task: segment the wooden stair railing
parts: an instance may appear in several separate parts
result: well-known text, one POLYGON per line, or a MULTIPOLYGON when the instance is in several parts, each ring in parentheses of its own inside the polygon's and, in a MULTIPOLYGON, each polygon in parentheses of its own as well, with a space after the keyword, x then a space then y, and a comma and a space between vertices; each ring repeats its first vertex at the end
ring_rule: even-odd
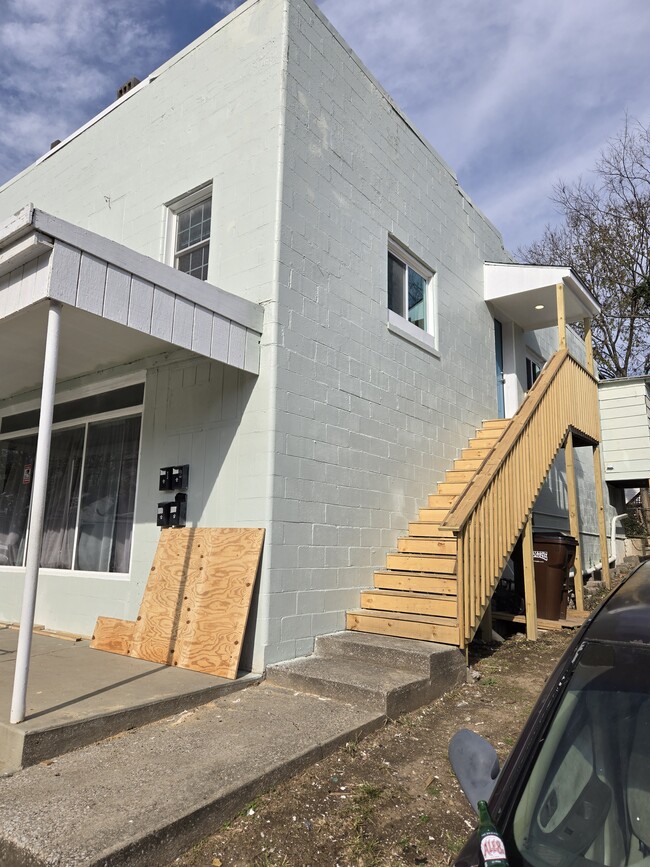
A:
POLYGON ((408 536, 398 540, 398 552, 387 555, 387 569, 374 574, 374 590, 362 591, 360 609, 347 612, 347 629, 441 642, 464 648, 474 634, 509 557, 554 460, 570 429, 596 444, 599 432, 596 380, 563 349, 552 356, 512 420, 488 420, 463 451, 420 513, 418 521, 410 523, 408 536))

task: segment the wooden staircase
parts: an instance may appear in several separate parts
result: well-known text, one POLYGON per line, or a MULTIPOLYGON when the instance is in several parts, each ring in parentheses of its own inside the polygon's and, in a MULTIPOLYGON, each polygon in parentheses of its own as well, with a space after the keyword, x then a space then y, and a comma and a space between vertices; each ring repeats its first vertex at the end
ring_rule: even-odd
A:
MULTIPOLYGON (((529 521, 538 495, 559 450, 567 440, 594 448, 595 490, 601 485, 598 446, 600 439, 597 384, 594 375, 562 348, 549 360, 512 419, 487 421, 476 433, 421 512, 417 521, 410 523, 408 536, 398 540, 398 551, 387 555, 387 568, 374 574, 374 589, 361 593, 361 608, 347 612, 347 629, 438 642, 464 648, 473 638, 516 542, 529 521)), ((604 512, 599 506, 601 547, 606 552, 604 512)))
POLYGON ((462 646, 458 615, 457 554, 458 541, 454 532, 441 525, 451 508, 470 485, 510 423, 509 418, 485 421, 438 486, 436 493, 429 496, 427 506, 419 510, 418 520, 408 524, 408 535, 397 540, 397 552, 387 554, 385 570, 374 572, 374 589, 361 592, 361 608, 347 612, 345 627, 349 630, 431 641, 462 646))

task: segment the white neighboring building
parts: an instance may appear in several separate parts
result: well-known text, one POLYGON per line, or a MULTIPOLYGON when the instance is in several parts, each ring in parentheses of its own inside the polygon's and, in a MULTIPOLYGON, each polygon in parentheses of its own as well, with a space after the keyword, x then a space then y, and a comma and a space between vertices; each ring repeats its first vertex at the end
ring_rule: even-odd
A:
MULTIPOLYGON (((158 468, 177 463, 190 465, 187 520, 196 526, 263 526, 267 533, 258 591, 243 662, 254 669, 311 651, 314 636, 344 627, 344 609, 357 606, 361 589, 483 419, 513 413, 526 386, 527 357, 540 366, 549 347, 526 334, 555 320, 538 322, 529 313, 559 277, 529 270, 525 284, 496 288, 487 263, 509 263, 501 237, 460 188, 454 174, 374 79, 310 0, 250 0, 0 190, 0 349, 0 498, 0 620, 19 619, 30 467, 33 459, 48 298, 63 302, 63 339, 59 367, 46 538, 35 621, 51 628, 90 634, 97 615, 134 618, 157 542, 158 468), (501 323, 503 345, 498 379, 507 383, 502 407, 496 371, 495 318, 501 323)), ((565 270, 569 319, 591 315, 597 308, 577 278, 565 270)))

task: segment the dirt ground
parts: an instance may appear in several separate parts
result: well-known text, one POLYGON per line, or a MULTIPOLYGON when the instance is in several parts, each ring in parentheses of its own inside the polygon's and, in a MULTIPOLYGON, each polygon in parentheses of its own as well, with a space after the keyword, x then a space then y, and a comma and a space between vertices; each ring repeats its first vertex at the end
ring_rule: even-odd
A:
POLYGON ((503 760, 508 754, 545 681, 573 635, 573 631, 543 633, 537 642, 527 642, 520 633, 507 639, 501 646, 476 646, 469 658, 475 677, 435 702, 386 725, 383 729, 358 742, 350 743, 298 776, 248 805, 237 818, 172 863, 176 867, 308 867, 373 867, 379 865, 429 865, 443 867, 458 852, 474 825, 474 816, 459 787, 447 760, 447 746, 456 729, 466 726, 489 738, 503 760))

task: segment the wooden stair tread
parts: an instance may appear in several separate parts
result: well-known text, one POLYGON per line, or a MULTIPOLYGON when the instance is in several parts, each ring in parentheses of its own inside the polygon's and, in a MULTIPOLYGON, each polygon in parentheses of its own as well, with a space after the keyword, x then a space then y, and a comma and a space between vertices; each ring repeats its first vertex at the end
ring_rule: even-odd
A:
POLYGON ((383 571, 374 571, 373 580, 375 589, 398 590, 420 592, 434 592, 441 595, 457 595, 458 584, 455 576, 445 575, 420 574, 411 572, 383 571))
POLYGON ((396 569, 402 571, 414 571, 424 573, 454 574, 456 569, 456 555, 407 553, 396 552, 387 554, 386 563, 389 570, 396 569))
POLYGON ((346 615, 346 625, 349 630, 379 634, 430 641, 458 646, 460 638, 460 631, 457 623, 450 618, 443 618, 430 615, 423 615, 379 612, 357 609, 348 611, 346 615))
POLYGON ((433 538, 410 536, 402 537, 397 540, 397 548, 399 553, 407 553, 438 554, 443 555, 456 556, 457 552, 457 543, 456 539, 442 538, 433 538))
POLYGON ((385 589, 363 590, 361 596, 361 609, 365 611, 379 611, 393 613, 397 612, 421 615, 436 616, 456 619, 458 612, 457 596, 422 592, 414 592, 385 589))
POLYGON ((442 527, 438 522, 424 521, 413 521, 408 524, 409 535, 414 537, 425 538, 455 539, 456 537, 452 530, 442 527))

